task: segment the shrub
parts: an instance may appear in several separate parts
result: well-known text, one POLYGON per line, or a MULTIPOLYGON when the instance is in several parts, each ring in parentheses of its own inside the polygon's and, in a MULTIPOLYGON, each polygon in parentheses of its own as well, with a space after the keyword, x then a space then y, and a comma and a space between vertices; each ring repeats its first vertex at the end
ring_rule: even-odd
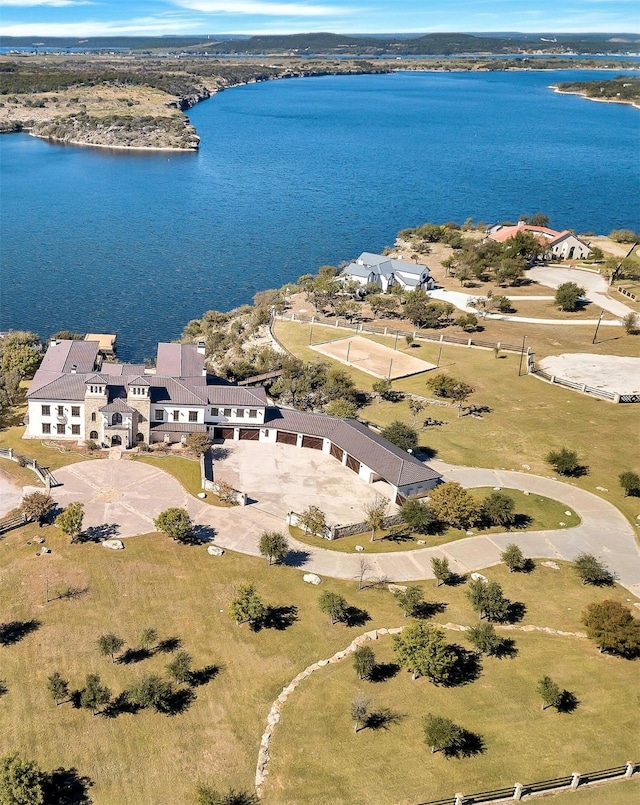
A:
POLYGON ((559 474, 566 476, 575 476, 580 474, 583 469, 576 452, 563 447, 559 450, 553 450, 548 453, 545 459, 559 474))
POLYGON ((594 556, 583 552, 578 555, 574 561, 574 568, 584 584, 589 584, 595 586, 609 586, 613 584, 614 578, 613 574, 594 556))

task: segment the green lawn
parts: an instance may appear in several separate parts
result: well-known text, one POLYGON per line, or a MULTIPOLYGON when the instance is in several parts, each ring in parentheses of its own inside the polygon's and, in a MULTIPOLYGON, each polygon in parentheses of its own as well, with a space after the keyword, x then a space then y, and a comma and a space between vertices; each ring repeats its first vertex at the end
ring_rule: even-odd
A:
MULTIPOLYGON (((565 446, 576 451, 589 469, 589 474, 569 482, 602 496, 616 506, 635 524, 639 511, 637 498, 625 498, 617 480, 618 473, 630 469, 639 472, 638 405, 617 405, 545 383, 531 376, 518 376, 519 354, 506 353, 496 360, 493 352, 445 345, 440 356, 440 370, 469 383, 476 390, 469 402, 492 409, 480 419, 469 416, 458 417, 456 407, 428 406, 420 417, 443 421, 441 426, 430 426, 420 431, 420 443, 442 460, 464 465, 527 471, 554 477, 544 458, 549 450, 565 446)), ((308 348, 309 325, 279 321, 274 325, 277 336, 286 347, 304 359, 317 360, 318 354, 308 348)), ((359 411, 360 417, 383 426, 396 419, 413 424, 407 401, 399 403, 373 403, 359 411)), ((426 383, 430 372, 393 382, 397 390, 430 396, 426 383)), ((418 357, 436 364, 440 348, 437 344, 422 344, 410 352, 418 357)), ((370 390, 375 378, 353 369, 348 369, 359 389, 370 390)), ((314 341, 336 334, 334 329, 314 325, 314 341)), ((381 336, 374 339, 392 345, 394 340, 381 336)), ((558 352, 564 351, 558 343, 558 352)))
MULTIPOLYGON (((345 553, 355 552, 355 545, 363 546, 366 553, 396 552, 438 546, 470 536, 462 529, 450 528, 440 534, 428 536, 410 533, 406 527, 396 526, 377 533, 375 542, 371 542, 371 532, 341 538, 337 540, 325 540, 305 534, 300 528, 290 527, 291 534, 297 540, 303 543, 345 553), (418 544, 418 540, 425 541, 426 545, 418 544)), ((580 522, 578 515, 564 504, 542 496, 532 495, 528 496, 519 490, 510 489, 506 490, 516 503, 516 515, 531 518, 525 527, 514 529, 514 533, 525 531, 555 530, 577 526, 580 522), (566 515, 565 511, 570 511, 571 515, 566 515)), ((484 535, 506 532, 504 527, 493 527, 484 529, 472 528, 473 534, 484 535)), ((492 491, 487 488, 476 488, 470 491, 480 501, 492 491)))
MULTIPOLYGON (((131 460, 139 461, 161 469, 176 478, 191 495, 196 496, 202 491, 199 461, 178 456, 167 456, 157 457, 143 454, 130 456, 131 460)), ((218 497, 211 492, 207 492, 204 501, 212 505, 221 506, 229 505, 219 501, 218 497)))
MULTIPOLYGON (((208 780, 218 785, 251 788, 259 742, 269 708, 280 691, 303 667, 344 647, 362 630, 403 624, 400 609, 386 589, 373 587, 357 592, 356 583, 325 579, 321 588, 344 594, 350 604, 368 612, 371 619, 364 627, 331 626, 316 606, 319 590, 303 583, 301 570, 267 566, 266 561, 227 552, 223 558, 209 557, 203 547, 182 546, 158 534, 127 539, 125 552, 110 552, 92 543, 71 545, 52 527, 28 526, 5 535, 0 545, 0 589, 4 590, 0 622, 37 620, 40 627, 15 644, 0 646, 2 673, 8 692, 0 699, 0 731, 5 745, 37 760, 43 768, 75 767, 95 782, 91 795, 96 805, 172 805, 189 802, 196 780, 208 780), (126 666, 98 656, 96 638, 111 629, 135 646, 142 628, 156 627, 162 638, 179 637, 198 669, 215 663, 223 668, 215 679, 195 690, 197 697, 187 712, 171 717, 145 711, 109 719, 49 701, 45 677, 57 670, 79 689, 87 672, 96 672, 117 694, 145 673, 162 673, 170 655, 160 655, 126 666), (298 619, 288 630, 264 629, 257 633, 234 625, 225 610, 235 585, 253 582, 268 605, 298 608, 298 619), (76 599, 44 602, 47 577, 52 597, 72 586, 87 591, 76 599), (25 544, 38 534, 44 536, 53 554, 36 557, 37 546, 25 544)), ((431 771, 415 779, 427 761, 437 764, 439 787, 447 793, 458 790, 458 768, 464 767, 467 792, 518 778, 535 779, 558 768, 558 772, 623 761, 632 756, 629 733, 638 708, 629 707, 629 691, 635 689, 636 664, 601 656, 586 641, 517 632, 512 635, 522 645, 519 659, 487 662, 485 675, 465 688, 439 690, 422 681, 412 685, 405 674, 374 688, 375 701, 410 714, 399 732, 360 734, 361 744, 354 756, 350 727, 343 712, 355 681, 347 665, 311 681, 292 699, 274 738, 274 767, 265 794, 267 803, 335 801, 357 802, 362 789, 390 804, 430 793, 431 771), (484 732, 490 751, 478 760, 445 762, 424 752, 417 732, 421 713, 446 698, 454 713, 463 712, 465 726, 484 732), (530 692, 530 678, 545 670, 577 694, 584 704, 572 717, 541 714, 530 692), (565 758, 551 751, 558 737, 535 758, 533 748, 516 757, 506 737, 515 717, 519 742, 524 728, 577 726, 565 758), (371 770, 373 762, 407 771, 404 790, 396 778, 385 795, 371 770), (310 771, 297 780, 303 750, 310 771), (497 706, 497 711, 482 711, 481 702, 497 706), (328 770, 320 785, 320 768, 328 770), (597 763, 590 753, 602 751, 597 763), (406 734, 406 747, 397 739, 406 734)), ((559 572, 541 566, 529 574, 510 574, 500 565, 485 572, 503 585, 507 596, 528 606, 523 621, 573 631, 580 629, 580 612, 587 602, 609 598, 627 602, 630 593, 619 587, 600 589, 584 587, 564 563, 559 572)), ((461 587, 436 587, 434 582, 423 583, 427 599, 447 604, 436 620, 470 624, 476 621, 461 587)))

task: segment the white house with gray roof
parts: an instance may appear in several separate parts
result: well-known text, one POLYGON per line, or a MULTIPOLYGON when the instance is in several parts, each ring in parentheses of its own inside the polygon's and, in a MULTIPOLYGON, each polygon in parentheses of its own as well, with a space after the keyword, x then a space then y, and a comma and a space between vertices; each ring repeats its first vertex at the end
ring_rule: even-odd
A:
POLYGON ((28 391, 28 422, 24 438, 47 438, 70 442, 92 440, 101 445, 131 447, 140 442, 181 442, 192 432, 206 433, 212 440, 246 440, 277 443, 319 450, 331 455, 367 482, 387 481, 397 503, 410 496, 423 496, 439 482, 440 474, 383 438, 358 421, 270 406, 263 387, 241 387, 205 373, 204 345, 186 344, 159 344, 155 370, 141 365, 106 363, 101 360, 98 342, 54 341, 50 345, 28 391))
POLYGON ((392 286, 397 285, 403 290, 413 290, 417 288, 429 290, 434 288, 435 284, 427 267, 389 258, 385 256, 364 252, 357 260, 344 268, 340 276, 341 279, 355 281, 363 287, 370 283, 377 284, 383 292, 387 292, 392 286))

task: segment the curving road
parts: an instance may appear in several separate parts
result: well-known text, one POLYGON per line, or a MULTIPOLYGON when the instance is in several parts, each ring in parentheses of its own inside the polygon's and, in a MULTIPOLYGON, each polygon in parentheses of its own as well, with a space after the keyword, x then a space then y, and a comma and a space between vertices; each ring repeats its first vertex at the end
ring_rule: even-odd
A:
MULTIPOLYGON (((546 496, 564 503, 579 514, 581 521, 576 527, 556 531, 518 532, 469 537, 440 547, 393 553, 345 554, 292 541, 291 563, 322 576, 349 579, 358 578, 362 557, 368 562, 367 578, 384 577, 397 582, 432 578, 431 557, 447 557, 453 570, 462 573, 478 570, 500 562, 500 554, 508 542, 517 543, 526 555, 539 558, 571 560, 582 550, 597 555, 616 575, 621 583, 640 598, 640 554, 632 526, 613 505, 595 495, 566 483, 526 473, 463 467, 434 461, 430 464, 448 480, 456 480, 466 487, 493 487, 512 488, 546 496)), ((189 495, 175 479, 156 467, 132 461, 84 462, 68 466, 55 473, 62 485, 51 493, 62 506, 75 499, 85 502, 85 528, 98 539, 107 536, 126 537, 153 531, 153 519, 162 510, 170 506, 186 507, 197 525, 222 548, 258 556, 258 537, 264 529, 283 529, 285 514, 290 508, 282 498, 279 512, 272 503, 268 506, 257 503, 244 507, 226 508, 214 507, 189 495)), ((309 488, 307 499, 317 499, 309 488)))

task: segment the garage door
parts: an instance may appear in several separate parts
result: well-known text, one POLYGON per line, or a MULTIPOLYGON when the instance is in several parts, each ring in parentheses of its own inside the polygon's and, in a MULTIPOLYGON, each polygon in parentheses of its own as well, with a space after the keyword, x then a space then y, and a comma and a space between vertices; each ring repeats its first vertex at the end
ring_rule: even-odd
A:
POLYGON ((406 499, 407 498, 403 497, 400 493, 397 493, 396 497, 395 502, 397 506, 401 506, 405 503, 406 499))
POLYGON ((304 435, 302 439, 302 446, 308 448, 314 449, 321 450, 323 446, 323 438, 319 437, 304 435))
POLYGON ((259 429, 239 428, 239 440, 259 440, 259 429))
POLYGON ((234 436, 234 428, 214 428, 214 439, 222 439, 224 440, 229 439, 233 440, 234 436))
POLYGON ((344 453, 342 449, 336 445, 332 443, 330 449, 330 455, 342 462, 344 453))
POLYGON ((277 442, 286 444, 295 445, 297 444, 297 434, 282 431, 278 431, 276 439, 277 442))
POLYGON ((347 454, 346 466, 350 469, 357 473, 359 472, 361 466, 359 461, 353 457, 347 454))

